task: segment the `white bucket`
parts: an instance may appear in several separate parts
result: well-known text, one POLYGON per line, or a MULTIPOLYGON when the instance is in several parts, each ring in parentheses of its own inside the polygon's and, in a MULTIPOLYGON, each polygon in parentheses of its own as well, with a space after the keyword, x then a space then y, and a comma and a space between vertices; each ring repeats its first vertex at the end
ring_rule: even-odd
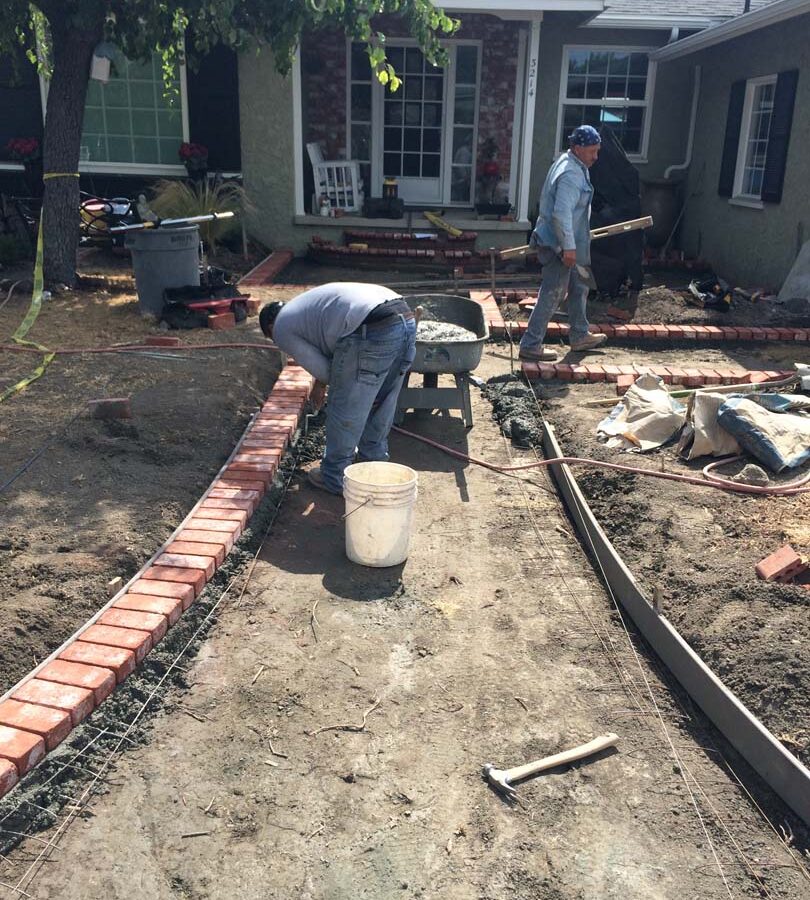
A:
POLYGON ((407 466, 385 462, 364 462, 348 466, 344 473, 343 493, 346 507, 346 554, 351 561, 370 567, 390 567, 404 562, 408 555, 413 511, 417 495, 417 473, 407 466))

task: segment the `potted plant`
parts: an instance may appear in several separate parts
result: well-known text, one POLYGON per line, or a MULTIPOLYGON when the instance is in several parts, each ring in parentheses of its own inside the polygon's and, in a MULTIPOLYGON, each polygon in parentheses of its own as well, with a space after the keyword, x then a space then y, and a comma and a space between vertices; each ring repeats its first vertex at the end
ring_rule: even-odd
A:
POLYGON ((40 197, 43 192, 43 165, 39 140, 35 138, 12 138, 6 145, 7 151, 12 159, 23 163, 26 185, 31 196, 40 197))
POLYGON ((508 212, 510 207, 509 203, 497 202, 496 191, 500 182, 500 168, 497 160, 498 146, 494 138, 490 137, 483 142, 481 149, 482 159, 479 165, 478 186, 478 201, 476 205, 476 210, 479 214, 494 215, 504 215, 508 212))
POLYGON ((189 178, 195 181, 200 181, 204 179, 207 173, 208 165, 208 148, 202 144, 191 142, 183 142, 180 147, 179 152, 179 156, 186 168, 189 178))

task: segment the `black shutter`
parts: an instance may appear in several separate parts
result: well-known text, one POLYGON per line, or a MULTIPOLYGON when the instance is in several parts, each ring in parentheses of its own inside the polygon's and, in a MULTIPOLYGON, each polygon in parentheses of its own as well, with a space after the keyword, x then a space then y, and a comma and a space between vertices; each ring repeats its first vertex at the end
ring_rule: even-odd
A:
POLYGON ((746 88, 746 80, 735 81, 731 86, 720 174, 718 188, 719 196, 731 197, 733 193, 736 165, 737 161, 742 117, 746 88))
POLYGON ((761 197, 763 201, 777 203, 781 201, 798 75, 798 70, 788 70, 780 73, 777 78, 767 152, 761 197))

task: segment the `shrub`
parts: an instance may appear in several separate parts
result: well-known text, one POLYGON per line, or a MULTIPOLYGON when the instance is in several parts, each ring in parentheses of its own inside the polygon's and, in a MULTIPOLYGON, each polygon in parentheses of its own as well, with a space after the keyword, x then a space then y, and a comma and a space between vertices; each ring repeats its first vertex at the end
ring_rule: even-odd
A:
POLYGON ((185 218, 229 211, 236 212, 235 217, 218 221, 199 223, 200 233, 210 252, 214 253, 218 243, 240 228, 239 217, 248 204, 243 187, 235 181, 212 182, 207 180, 197 183, 181 180, 164 179, 156 183, 150 206, 160 218, 185 218))
POLYGON ((2 234, 0 237, 0 264, 5 265, 13 265, 26 257, 27 253, 26 248, 21 240, 12 234, 2 234))

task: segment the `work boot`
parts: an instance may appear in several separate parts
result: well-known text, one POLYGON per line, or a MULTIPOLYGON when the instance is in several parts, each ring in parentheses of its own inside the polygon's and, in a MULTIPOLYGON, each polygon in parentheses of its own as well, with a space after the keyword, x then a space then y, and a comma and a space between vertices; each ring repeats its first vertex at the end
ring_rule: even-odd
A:
POLYGON ((521 360, 536 362, 555 362, 558 358, 558 354, 550 348, 541 345, 540 347, 533 349, 526 349, 520 348, 518 356, 521 360))
POLYGON ((317 467, 310 470, 307 474, 307 478, 310 485, 318 489, 334 494, 336 493, 325 484, 320 467, 317 467))
POLYGON ((582 340, 575 343, 571 343, 570 349, 575 352, 588 351, 599 347, 607 341, 607 335, 603 334, 589 334, 582 340))

